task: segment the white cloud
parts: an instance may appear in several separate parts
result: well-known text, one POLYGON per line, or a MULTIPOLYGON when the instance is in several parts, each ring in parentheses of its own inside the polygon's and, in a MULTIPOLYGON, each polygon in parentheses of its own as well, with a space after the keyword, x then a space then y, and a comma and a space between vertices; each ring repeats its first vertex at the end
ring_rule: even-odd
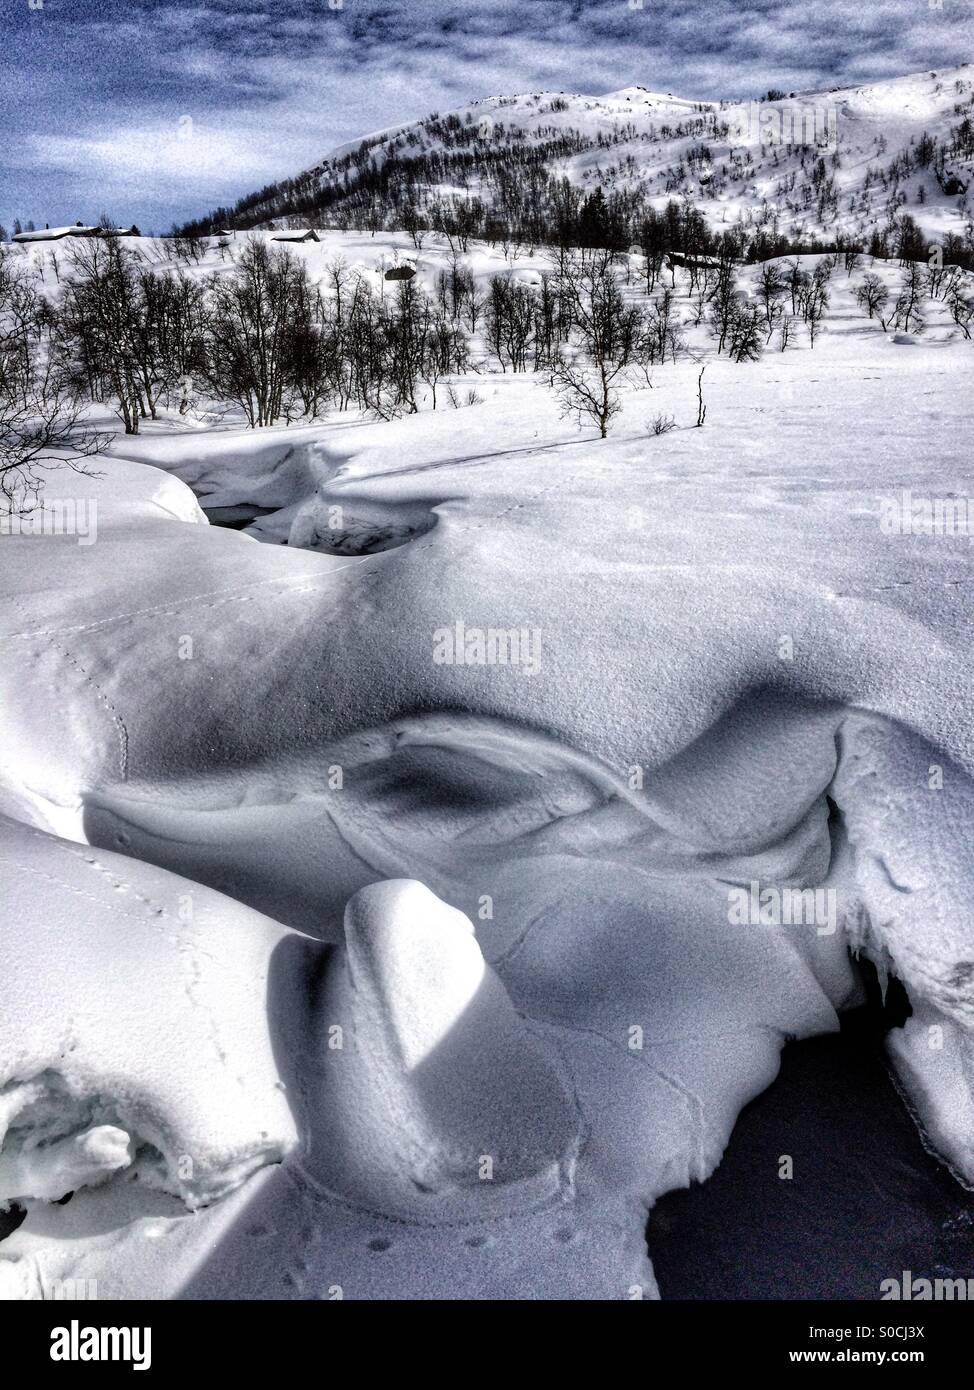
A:
POLYGON ((217 179, 221 181, 270 176, 273 166, 258 144, 243 131, 220 130, 197 122, 188 114, 178 122, 140 127, 123 126, 104 133, 77 135, 38 135, 28 138, 15 157, 20 167, 35 168, 39 171, 87 169, 96 177, 121 182, 134 178, 160 181, 185 180, 196 182, 217 179))

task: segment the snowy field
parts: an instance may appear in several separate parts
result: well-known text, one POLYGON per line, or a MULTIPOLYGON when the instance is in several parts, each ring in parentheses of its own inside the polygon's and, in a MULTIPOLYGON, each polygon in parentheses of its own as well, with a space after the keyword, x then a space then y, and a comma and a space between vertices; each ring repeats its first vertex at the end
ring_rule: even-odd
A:
MULTIPOLYGON (((898 288, 902 267, 865 258, 850 274, 838 264, 821 332, 742 364, 715 355, 709 333, 686 322, 687 351, 622 389, 622 411, 606 440, 564 418, 542 375, 503 373, 483 357, 454 387, 457 400, 388 422, 345 411, 313 424, 250 430, 232 416, 164 410, 134 438, 117 433, 92 477, 50 473, 40 534, 4 535, 0 855, 9 903, 1 922, 0 1199, 28 1210, 0 1247, 0 1293, 33 1299, 63 1280, 96 1280, 100 1298, 656 1297, 643 1231, 654 1199, 714 1171, 741 1108, 775 1079, 782 1042, 836 1030, 838 1012, 861 1001, 857 954, 904 982, 914 1013, 889 1046, 928 1143, 974 1184, 974 745, 970 542, 974 529, 972 344, 935 300, 921 334, 885 332, 854 301, 866 272, 898 288), (242 531, 208 524, 204 508, 242 520, 242 531), (707 421, 695 428, 701 366, 707 421)), ((442 238, 331 232, 295 251, 321 277, 337 255, 380 287, 388 266, 413 262, 429 290, 451 254, 442 238)), ((537 280, 546 257, 471 245, 471 270, 537 280)), ((197 273, 232 269, 234 251, 211 244, 197 273)), ((681 274, 677 312, 694 314, 681 274)))

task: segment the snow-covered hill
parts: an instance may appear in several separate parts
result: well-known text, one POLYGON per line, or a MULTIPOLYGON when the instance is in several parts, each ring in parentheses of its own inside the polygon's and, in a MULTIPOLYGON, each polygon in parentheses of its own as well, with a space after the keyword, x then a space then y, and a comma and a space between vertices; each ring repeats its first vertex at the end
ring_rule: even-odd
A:
POLYGON ((599 96, 555 91, 491 97, 446 114, 434 113, 417 123, 384 130, 339 147, 314 167, 200 220, 198 231, 231 218, 239 227, 302 217, 336 226, 405 225, 412 215, 435 225, 437 200, 453 208, 476 202, 532 239, 551 231, 554 182, 566 179, 583 194, 598 188, 621 195, 629 207, 662 206, 670 199, 693 199, 714 229, 769 227, 793 237, 867 237, 907 209, 929 236, 963 235, 969 225, 973 151, 974 69, 967 65, 863 86, 783 95, 763 101, 695 101, 637 86, 599 96))

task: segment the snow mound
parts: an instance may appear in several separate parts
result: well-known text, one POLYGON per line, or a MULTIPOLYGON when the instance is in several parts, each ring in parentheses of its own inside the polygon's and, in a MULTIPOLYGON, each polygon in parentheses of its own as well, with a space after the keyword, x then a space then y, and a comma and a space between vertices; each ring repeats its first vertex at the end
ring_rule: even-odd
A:
POLYGON ((284 989, 292 1013, 302 996, 303 950, 274 954, 292 932, 197 884, 109 852, 96 852, 5 819, 0 822, 0 865, 11 903, 0 927, 4 966, 0 994, 0 1203, 26 1199, 56 1200, 79 1187, 102 1184, 120 1170, 195 1207, 225 1195, 261 1165, 280 1160, 297 1142, 297 1126, 274 1050, 278 991, 284 989), (146 982, 151 980, 152 1006, 146 1009, 146 982))
POLYGON ((558 1188, 560 1163, 574 1150, 578 1121, 555 1067, 512 1004, 500 979, 484 960, 469 920, 414 880, 391 880, 364 888, 351 899, 345 915, 346 954, 329 981, 325 1011, 332 1039, 338 1027, 343 1046, 326 1049, 324 1105, 328 1133, 321 1139, 320 1175, 329 1186, 393 1209, 429 1208, 436 1198, 526 1184, 534 1195, 558 1188))

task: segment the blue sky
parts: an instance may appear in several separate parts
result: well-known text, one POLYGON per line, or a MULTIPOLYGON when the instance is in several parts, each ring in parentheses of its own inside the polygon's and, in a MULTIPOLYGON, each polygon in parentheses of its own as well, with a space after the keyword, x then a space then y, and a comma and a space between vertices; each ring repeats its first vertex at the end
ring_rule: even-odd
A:
POLYGON ((96 218, 101 211, 157 231, 307 166, 341 141, 494 93, 545 89, 602 92, 636 83, 690 97, 751 96, 773 85, 796 90, 859 82, 971 60, 973 0, 839 0, 641 0, 523 0, 187 0, 0 0, 0 88, 5 138, 0 152, 0 220, 9 228, 14 216, 52 224, 96 218))

